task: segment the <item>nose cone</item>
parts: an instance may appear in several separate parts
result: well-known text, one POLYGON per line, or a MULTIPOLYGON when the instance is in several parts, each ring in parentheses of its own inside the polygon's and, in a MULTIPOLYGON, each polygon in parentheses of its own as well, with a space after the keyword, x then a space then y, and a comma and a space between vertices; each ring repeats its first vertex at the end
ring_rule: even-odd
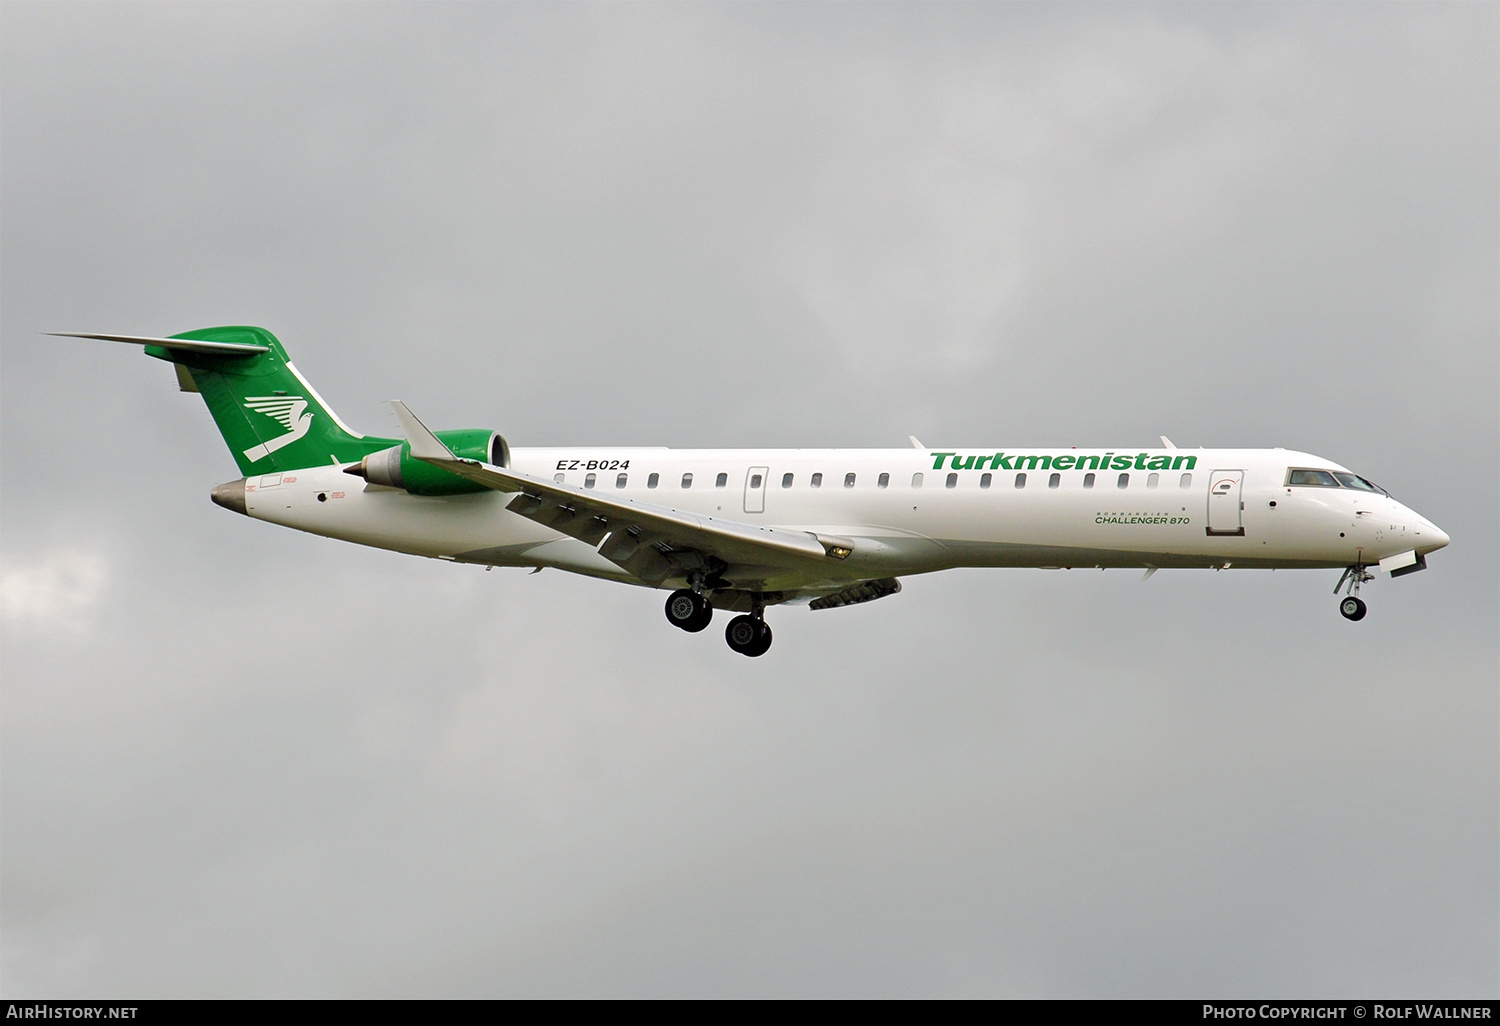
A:
POLYGON ((1419 554, 1424 554, 1448 546, 1450 539, 1448 535, 1431 523, 1418 516, 1416 523, 1416 539, 1417 543, 1415 547, 1419 554))

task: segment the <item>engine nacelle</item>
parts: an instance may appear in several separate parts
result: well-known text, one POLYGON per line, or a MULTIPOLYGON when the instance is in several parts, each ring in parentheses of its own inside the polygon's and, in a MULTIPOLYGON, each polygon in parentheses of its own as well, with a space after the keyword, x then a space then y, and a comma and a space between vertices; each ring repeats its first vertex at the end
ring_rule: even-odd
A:
MULTIPOLYGON (((432 496, 484 492, 486 487, 411 457, 409 441, 368 455, 357 465, 347 468, 344 472, 367 479, 372 484, 403 489, 410 494, 432 496)), ((502 467, 509 466, 509 448, 503 437, 495 432, 478 428, 433 432, 458 458, 476 460, 502 467)))

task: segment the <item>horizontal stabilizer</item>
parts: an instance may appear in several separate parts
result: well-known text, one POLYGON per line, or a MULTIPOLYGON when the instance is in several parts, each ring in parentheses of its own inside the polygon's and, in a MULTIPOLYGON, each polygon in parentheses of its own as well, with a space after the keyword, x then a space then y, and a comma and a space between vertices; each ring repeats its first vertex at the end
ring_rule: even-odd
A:
POLYGON ((170 349, 224 356, 251 356, 270 351, 268 346, 253 344, 109 334, 75 333, 52 332, 47 334, 55 336, 119 342, 142 345, 152 345, 170 349))

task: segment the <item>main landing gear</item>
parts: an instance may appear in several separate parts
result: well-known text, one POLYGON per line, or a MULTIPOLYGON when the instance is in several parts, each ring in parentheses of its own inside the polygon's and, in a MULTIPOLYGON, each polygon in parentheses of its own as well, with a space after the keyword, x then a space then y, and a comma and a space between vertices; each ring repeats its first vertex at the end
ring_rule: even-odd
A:
POLYGON ((734 651, 750 657, 757 657, 765 653, 771 645, 773 636, 770 628, 760 616, 750 615, 740 615, 733 618, 727 626, 725 634, 728 645, 734 651))
POLYGON ((707 597, 700 593, 689 589, 680 589, 671 593, 666 602, 665 611, 668 621, 678 628, 691 633, 701 632, 711 623, 714 608, 707 597))
POLYGON ((1364 565, 1357 565, 1346 568, 1335 587, 1334 591, 1335 595, 1348 583, 1348 595, 1339 602, 1340 614, 1350 621, 1358 621, 1364 618, 1367 612, 1367 605, 1359 596, 1360 587, 1364 583, 1374 579, 1374 575, 1368 571, 1364 565))
MULTIPOLYGON (((772 631, 765 622, 761 605, 757 599, 750 614, 736 616, 729 623, 725 633, 726 641, 732 650, 746 656, 757 657, 765 653, 772 644, 772 631)), ((671 593, 666 601, 665 612, 668 622, 685 631, 695 633, 704 630, 712 620, 713 606, 705 595, 690 588, 683 588, 671 593)))

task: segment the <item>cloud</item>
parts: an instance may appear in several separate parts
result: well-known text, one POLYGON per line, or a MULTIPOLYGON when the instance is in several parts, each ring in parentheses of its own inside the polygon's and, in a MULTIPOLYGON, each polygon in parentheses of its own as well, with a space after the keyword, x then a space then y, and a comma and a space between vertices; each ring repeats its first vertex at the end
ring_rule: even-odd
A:
POLYGON ((0 562, 0 616, 8 625, 39 634, 83 634, 91 627, 95 610, 106 594, 110 579, 109 563, 97 550, 77 547, 58 547, 36 556, 3 558, 0 562))

